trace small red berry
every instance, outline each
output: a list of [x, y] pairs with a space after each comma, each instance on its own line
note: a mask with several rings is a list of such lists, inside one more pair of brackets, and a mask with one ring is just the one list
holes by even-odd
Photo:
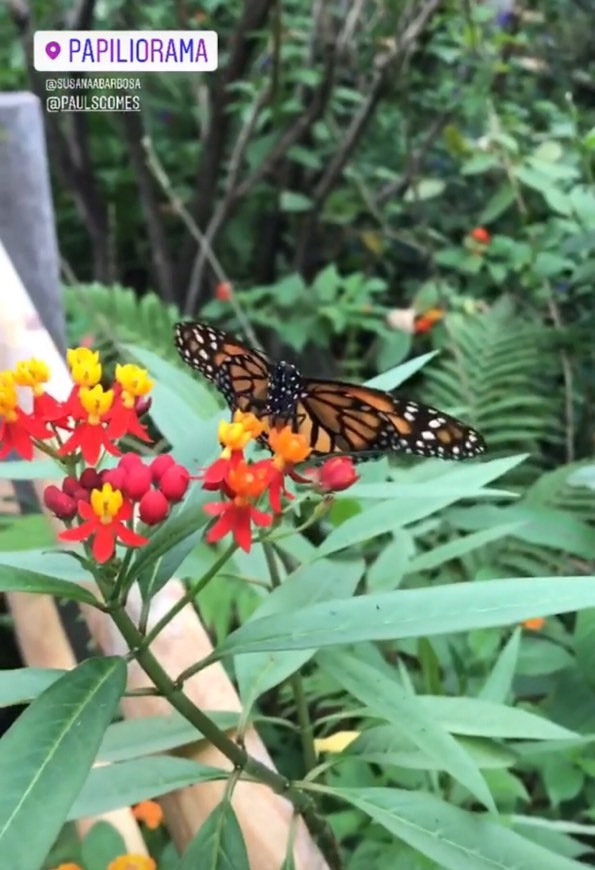
[[165, 496], [159, 490], [149, 489], [142, 497], [139, 504], [139, 515], [141, 520], [148, 525], [155, 525], [163, 521], [167, 516], [169, 512], [169, 504]]
[[79, 483], [80, 487], [89, 491], [96, 488], [101, 488], [102, 483], [99, 472], [94, 468], [86, 468], [80, 476]]
[[122, 487], [122, 492], [132, 501], [139, 501], [151, 487], [152, 477], [150, 468], [141, 463], [128, 467]]
[[174, 464], [163, 473], [158, 484], [160, 490], [170, 502], [178, 502], [182, 500], [188, 488], [190, 477], [188, 470], [179, 464]]
[[43, 499], [45, 505], [58, 519], [67, 520], [74, 518], [77, 512], [77, 501], [71, 496], [67, 494], [54, 485], [50, 485], [44, 490]]
[[170, 454], [161, 454], [152, 461], [151, 466], [150, 465], [153, 481], [157, 484], [166, 470], [175, 465], [175, 461]]

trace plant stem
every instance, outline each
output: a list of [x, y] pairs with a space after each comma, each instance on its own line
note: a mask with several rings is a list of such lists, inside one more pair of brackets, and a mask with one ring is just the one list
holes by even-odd
[[[317, 763], [316, 751], [314, 747], [312, 725], [303, 685], [303, 679], [299, 671], [291, 675], [288, 681], [291, 687], [295, 702], [298, 719], [305, 770], [309, 772]], [[281, 581], [275, 560], [274, 550], [270, 542], [263, 540], [262, 545], [273, 588], [281, 586]]]
[[[121, 604], [113, 610], [111, 616], [135, 657], [160, 694], [216, 748], [239, 770], [249, 777], [270, 787], [273, 791], [286, 797], [304, 817], [312, 832], [319, 837], [320, 845], [330, 865], [338, 870], [343, 866], [332, 831], [326, 820], [318, 815], [314, 801], [283, 776], [252, 757], [223, 731], [177, 687], [150, 651], [144, 647], [145, 640]], [[96, 579], [105, 597], [111, 590], [99, 575]]]
[[196, 597], [218, 573], [220, 568], [226, 563], [236, 549], [236, 544], [231, 544], [219, 558], [211, 566], [199, 580], [194, 585], [190, 586], [184, 594], [153, 627], [144, 637], [141, 648], [148, 648], [153, 641], [169, 623], [185, 606], [193, 601]]

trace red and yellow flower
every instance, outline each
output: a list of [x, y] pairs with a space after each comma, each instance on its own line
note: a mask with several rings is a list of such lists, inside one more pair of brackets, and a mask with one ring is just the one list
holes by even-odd
[[19, 406], [17, 384], [14, 372], [8, 371], [0, 372], [0, 459], [5, 457], [12, 449], [25, 460], [32, 460], [33, 454], [34, 440], [42, 440], [52, 437], [53, 433], [47, 426], [44, 420], [39, 418], [34, 414], [28, 414]]
[[78, 512], [83, 521], [80, 525], [61, 532], [59, 536], [62, 541], [84, 541], [92, 539], [91, 550], [96, 561], [101, 564], [107, 562], [114, 555], [116, 543], [120, 541], [128, 547], [136, 547], [147, 543], [148, 539], [135, 532], [127, 523], [133, 516], [132, 503], [124, 497], [120, 490], [113, 490], [111, 483], [105, 483], [102, 487], [91, 491], [89, 504], [82, 500], [78, 502]]
[[151, 389], [154, 383], [149, 377], [147, 371], [131, 364], [121, 365], [117, 363], [115, 374], [116, 387], [115, 392], [115, 398], [111, 412], [108, 427], [108, 434], [111, 439], [117, 439], [126, 434], [131, 434], [144, 441], [151, 441], [146, 428], [139, 422], [139, 400], [144, 399]]
[[[103, 450], [113, 455], [120, 455], [120, 451], [111, 441], [107, 431], [107, 426], [114, 399], [114, 390], [104, 390], [100, 383], [92, 387], [88, 386], [79, 387], [76, 398], [72, 397], [69, 401], [71, 415], [76, 419], [76, 425], [72, 433], [59, 450], [59, 455], [68, 455], [80, 449], [84, 461], [89, 465], [95, 465], [99, 459]], [[80, 413], [77, 406], [80, 406]]]

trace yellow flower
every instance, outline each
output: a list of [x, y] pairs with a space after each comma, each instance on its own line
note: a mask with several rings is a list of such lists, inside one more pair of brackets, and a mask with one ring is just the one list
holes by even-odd
[[101, 417], [105, 415], [111, 409], [114, 398], [114, 394], [113, 390], [104, 391], [102, 385], [98, 384], [92, 388], [84, 386], [80, 388], [79, 395], [79, 399], [82, 406], [88, 415], [88, 424], [97, 425], [101, 422]]
[[132, 364], [116, 364], [115, 378], [122, 388], [121, 398], [124, 405], [129, 408], [134, 407], [136, 398], [146, 395], [152, 388], [154, 381], [149, 378], [147, 370], [141, 368]]
[[114, 490], [110, 483], [105, 483], [101, 489], [93, 489], [90, 496], [90, 504], [95, 514], [100, 518], [101, 522], [107, 525], [111, 523], [122, 507], [123, 503], [123, 496], [120, 490]]
[[16, 408], [18, 404], [18, 396], [13, 373], [9, 371], [4, 371], [0, 373], [0, 416], [5, 418], [7, 423], [15, 422], [17, 418]]
[[233, 416], [233, 421], [242, 425], [245, 430], [250, 433], [252, 438], [256, 439], [262, 434], [265, 429], [265, 424], [252, 413], [250, 412], [243, 412], [240, 410], [236, 410]]
[[45, 362], [32, 357], [31, 359], [18, 362], [14, 372], [14, 381], [19, 386], [27, 386], [32, 388], [35, 396], [43, 395], [44, 389], [43, 384], [48, 382], [50, 375], [49, 368]]
[[72, 377], [76, 384], [85, 387], [93, 387], [100, 382], [102, 372], [102, 368], [99, 359], [99, 352], [90, 350], [89, 348], [79, 347], [79, 348], [67, 350], [67, 359], [70, 369]]
[[107, 870], [157, 870], [157, 866], [154, 860], [150, 856], [135, 854], [126, 854], [116, 858], [108, 865]]
[[317, 754], [322, 752], [339, 753], [341, 752], [359, 737], [360, 732], [356, 731], [340, 731], [325, 738], [314, 739], [314, 747]]
[[288, 464], [293, 464], [298, 463], [306, 459], [311, 454], [311, 449], [303, 435], [293, 432], [288, 425], [279, 430], [275, 429], [270, 431], [268, 440], [271, 449], [275, 455], [273, 459], [275, 466], [281, 470]]
[[136, 805], [133, 809], [133, 815], [137, 820], [142, 822], [150, 829], [156, 829], [163, 822], [163, 812], [159, 803], [153, 800], [145, 800]]

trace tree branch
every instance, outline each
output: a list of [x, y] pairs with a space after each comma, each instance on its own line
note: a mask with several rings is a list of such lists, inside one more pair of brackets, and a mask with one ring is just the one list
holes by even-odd
[[145, 151], [143, 144], [145, 133], [141, 115], [132, 112], [123, 114], [122, 119], [128, 150], [137, 181], [142, 209], [146, 220], [156, 283], [159, 295], [164, 301], [175, 303], [174, 279], [167, 238], [164, 227], [159, 201], [153, 181], [153, 176], [147, 165]]

